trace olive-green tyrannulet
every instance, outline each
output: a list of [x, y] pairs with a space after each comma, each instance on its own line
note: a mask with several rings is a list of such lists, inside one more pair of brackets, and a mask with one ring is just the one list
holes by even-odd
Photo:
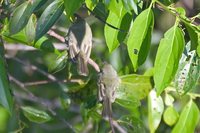
[[112, 118], [112, 105], [111, 105], [115, 100], [115, 94], [116, 88], [118, 88], [120, 84], [120, 79], [117, 74], [117, 73], [113, 67], [112, 66], [112, 65], [105, 63], [102, 69], [100, 74], [99, 75], [98, 88], [99, 86], [98, 95], [98, 99], [103, 102], [103, 106], [102, 117], [103, 115], [104, 119], [109, 120]]
[[92, 32], [90, 27], [88, 23], [83, 19], [80, 16], [76, 15], [75, 16], [75, 21], [69, 29], [68, 34], [68, 38], [69, 56], [71, 60], [72, 58], [72, 61], [77, 62], [78, 66], [78, 73], [81, 75], [87, 76], [89, 72], [88, 71], [87, 63], [89, 58], [90, 58], [91, 51], [92, 47]]

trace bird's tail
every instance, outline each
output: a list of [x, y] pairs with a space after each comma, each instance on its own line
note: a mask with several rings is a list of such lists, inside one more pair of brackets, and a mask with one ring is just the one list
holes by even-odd
[[104, 101], [103, 102], [103, 108], [102, 115], [105, 120], [110, 120], [108, 119], [112, 118], [112, 107], [111, 102], [109, 98], [105, 97]]
[[113, 125], [112, 112], [112, 104], [109, 98], [107, 97], [106, 96], [103, 102], [103, 108], [102, 115], [105, 120], [109, 121], [112, 132], [113, 133], [115, 133], [115, 130]]
[[77, 67], [78, 71], [78, 72], [80, 75], [87, 76], [89, 73], [87, 65], [87, 59], [84, 53], [80, 52], [78, 56], [78, 69]]

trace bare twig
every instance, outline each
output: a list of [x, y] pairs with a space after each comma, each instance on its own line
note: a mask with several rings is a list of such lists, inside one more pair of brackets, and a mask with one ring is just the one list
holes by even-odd
[[[37, 49], [31, 46], [19, 44], [5, 44], [5, 50], [12, 51], [12, 50], [17, 51], [33, 51], [37, 50]], [[55, 49], [60, 50], [66, 50], [66, 46], [61, 43], [54, 43], [54, 45]]]
[[80, 83], [83, 81], [80, 79], [71, 79], [69, 80], [58, 80], [54, 81], [50, 80], [51, 81], [47, 80], [39, 81], [28, 82], [24, 83], [24, 86], [28, 87], [29, 86], [33, 86], [46, 84], [58, 82], [63, 83]]
[[23, 65], [28, 66], [33, 70], [34, 70], [45, 76], [49, 79], [53, 81], [57, 81], [56, 77], [51, 74], [48, 73], [39, 68], [34, 65], [28, 64], [16, 57], [10, 57], [7, 55], [5, 55], [6, 58], [10, 58], [14, 60]]
[[65, 38], [62, 36], [56, 33], [52, 30], [49, 30], [47, 33], [51, 36], [57, 39], [61, 42], [64, 43], [65, 42]]
[[[46, 107], [49, 112], [55, 117], [61, 121], [69, 127], [72, 131], [76, 133], [76, 131], [70, 123], [69, 123], [64, 119], [57, 114], [53, 109], [52, 103], [47, 100], [37, 97], [25, 87], [25, 85], [13, 77], [14, 76], [9, 75], [10, 80], [14, 82], [17, 85], [24, 91], [29, 95], [22, 98], [25, 98], [30, 101], [38, 103]], [[18, 97], [21, 97], [22, 95], [15, 92], [14, 95]]]
[[117, 129], [119, 129], [117, 130], [121, 133], [128, 133], [116, 122], [118, 121], [113, 121], [113, 126]]

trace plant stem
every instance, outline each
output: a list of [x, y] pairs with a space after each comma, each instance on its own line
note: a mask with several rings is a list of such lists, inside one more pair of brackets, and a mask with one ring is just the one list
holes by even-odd
[[200, 30], [197, 26], [193, 24], [191, 20], [186, 18], [183, 18], [183, 16], [181, 16], [178, 12], [170, 10], [169, 8], [160, 2], [158, 1], [155, 2], [160, 6], [166, 11], [173, 15], [174, 16], [179, 18], [180, 20], [181, 21], [185, 24], [191, 27], [192, 29], [197, 31], [200, 32]]

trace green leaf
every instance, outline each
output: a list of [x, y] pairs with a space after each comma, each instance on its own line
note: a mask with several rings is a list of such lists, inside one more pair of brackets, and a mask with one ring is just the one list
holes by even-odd
[[70, 19], [70, 17], [72, 17], [75, 12], [79, 9], [84, 1], [85, 0], [72, 0], [74, 1], [70, 0], [64, 0], [64, 4], [66, 13], [68, 19]]
[[93, 10], [97, 4], [97, 0], [85, 0], [85, 1], [87, 8], [90, 8], [88, 9]]
[[174, 99], [170, 94], [166, 93], [165, 94], [165, 99], [164, 100], [166, 105], [169, 106], [173, 106]]
[[105, 21], [106, 21], [108, 15], [108, 11], [105, 6], [102, 2], [98, 2], [96, 6], [93, 11], [96, 16], [102, 16], [100, 18]]
[[54, 60], [52, 64], [51, 62], [51, 64], [48, 68], [49, 71], [55, 73], [63, 69], [66, 65], [68, 58], [68, 53], [65, 51], [59, 55], [55, 61]]
[[173, 79], [175, 75], [178, 68], [179, 61], [184, 48], [184, 39], [183, 35], [182, 30], [175, 25], [166, 32], [163, 39], [161, 39], [158, 49], [155, 62], [154, 80], [156, 89], [158, 95], [160, 95], [164, 89], [168, 86]]
[[26, 2], [25, 2], [16, 8], [13, 13], [13, 17], [11, 17], [9, 26], [9, 30], [11, 34], [14, 34], [18, 32], [25, 26], [28, 21], [28, 20], [31, 15], [31, 13], [26, 11], [27, 9], [28, 11], [27, 7], [29, 3], [27, 0]]
[[111, 52], [118, 47], [121, 42], [125, 39], [127, 33], [126, 32], [129, 28], [131, 23], [132, 17], [131, 15], [126, 12], [123, 8], [123, 6], [117, 5], [121, 7], [119, 11], [118, 9], [118, 14], [117, 16], [115, 12], [110, 11], [108, 16], [106, 22], [119, 29], [122, 29], [123, 31], [118, 30], [111, 27], [107, 25], [105, 25], [104, 30], [105, 37], [106, 43], [109, 49], [109, 52]]
[[132, 109], [137, 107], [141, 105], [140, 101], [137, 99], [132, 98], [128, 97], [127, 97], [126, 101], [125, 99], [116, 99], [115, 102], [116, 103], [123, 107], [128, 109]]
[[12, 16], [10, 20], [9, 28], [10, 34], [15, 34], [24, 28], [28, 22], [29, 19], [32, 13], [38, 8], [43, 5], [46, 1], [42, 0], [36, 0], [32, 3], [31, 1], [27, 1], [22, 4], [15, 9]]
[[159, 96], [157, 97], [155, 90], [151, 90], [151, 91], [148, 96], [148, 122], [150, 130], [151, 133], [154, 133], [158, 127], [160, 123], [162, 115], [164, 108], [164, 106], [162, 98]]
[[44, 123], [51, 120], [51, 118], [46, 112], [33, 108], [34, 107], [24, 106], [26, 107], [21, 107], [21, 108], [23, 111], [24, 116], [29, 120], [36, 123]]
[[25, 33], [28, 44], [29, 43], [33, 42], [35, 38], [35, 34], [36, 24], [37, 19], [35, 15], [33, 13], [29, 20], [25, 28]]
[[135, 0], [122, 0], [123, 4], [123, 5], [128, 12], [131, 12], [131, 10], [134, 10], [135, 14], [138, 14], [137, 4], [136, 4]]
[[7, 109], [10, 114], [11, 114], [13, 106], [13, 100], [11, 95], [11, 91], [9, 82], [6, 69], [5, 67], [6, 65], [3, 57], [2, 56], [1, 54], [0, 57], [0, 75], [1, 73], [0, 78], [0, 104]]
[[45, 10], [40, 17], [37, 24], [36, 31], [36, 35], [35, 39], [36, 41], [44, 35], [55, 23], [62, 14], [64, 9], [63, 2], [62, 0], [56, 0], [50, 4]]
[[189, 24], [187, 24], [189, 25], [185, 24], [187, 31], [188, 31], [191, 42], [191, 50], [196, 50], [198, 45], [198, 34], [195, 30], [194, 32], [194, 29], [191, 28]]
[[[146, 59], [147, 56], [150, 48], [151, 40], [151, 36], [154, 24], [154, 16], [152, 11], [151, 8], [149, 8], [145, 10], [140, 14], [138, 15], [133, 23], [133, 25], [131, 29], [127, 44], [128, 46], [128, 53], [132, 63], [135, 71], [137, 70], [138, 66], [139, 65], [143, 64]], [[142, 29], [141, 27], [142, 25]]]
[[179, 116], [179, 115], [176, 110], [175, 110], [173, 106], [169, 106], [164, 112], [163, 118], [166, 124], [170, 126], [174, 125], [177, 121]]
[[[184, 54], [182, 54], [182, 57], [179, 63], [178, 71], [177, 72], [175, 78], [175, 85], [177, 89], [177, 90], [180, 94], [184, 94], [189, 91], [195, 89], [198, 82], [199, 77], [200, 73], [200, 59], [197, 57], [196, 52], [195, 50], [189, 52], [189, 51], [190, 50], [186, 51], [186, 55]], [[188, 42], [187, 46], [190, 47], [189, 43]]]
[[194, 133], [195, 129], [196, 125], [197, 126], [199, 119], [199, 110], [196, 104], [195, 104], [191, 99], [187, 105], [186, 105], [182, 111], [178, 121], [174, 128], [173, 127], [172, 133]]
[[197, 53], [200, 58], [200, 42], [197, 48]]
[[55, 50], [54, 44], [53, 46], [52, 41], [51, 41], [46, 37], [44, 36], [40, 38], [34, 45], [35, 48], [43, 50], [47, 52], [52, 52], [59, 55], [60, 53], [56, 48]]
[[126, 100], [130, 98], [131, 99], [136, 99], [141, 100], [145, 98], [148, 94], [152, 87], [151, 85], [150, 78], [151, 77], [147, 76], [131, 74], [132, 75], [126, 75], [119, 77], [121, 78], [121, 82], [120, 86], [116, 91], [116, 98], [121, 99], [122, 99]]

